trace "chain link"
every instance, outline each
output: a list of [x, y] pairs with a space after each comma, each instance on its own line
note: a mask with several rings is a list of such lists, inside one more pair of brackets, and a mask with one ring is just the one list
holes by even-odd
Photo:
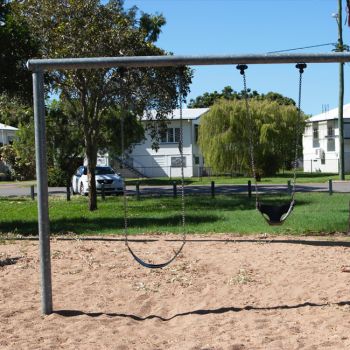
[[180, 136], [179, 149], [181, 160], [181, 206], [182, 224], [183, 238], [183, 242], [187, 241], [186, 240], [186, 226], [185, 205], [185, 196], [184, 175], [184, 167], [183, 146], [183, 110], [182, 105], [183, 105], [182, 101], [183, 97], [183, 74], [184, 73], [180, 74], [179, 90], [179, 96], [180, 124]]
[[245, 65], [238, 65], [236, 68], [240, 70], [240, 74], [243, 76], [244, 96], [246, 111], [248, 121], [249, 125], [249, 150], [251, 166], [252, 173], [254, 181], [255, 192], [256, 208], [258, 205], [258, 191], [257, 178], [255, 162], [254, 151], [254, 124], [253, 119], [250, 112], [248, 91], [247, 87], [245, 69], [249, 68]]
[[299, 80], [298, 101], [298, 111], [295, 130], [295, 154], [293, 168], [293, 172], [292, 193], [292, 200], [294, 200], [296, 189], [296, 179], [297, 165], [300, 148], [299, 142], [299, 138], [301, 134], [301, 125], [303, 125], [301, 118], [301, 108], [302, 86], [302, 77], [304, 70], [307, 66], [306, 64], [297, 64], [296, 66], [299, 70]]
[[[162, 268], [166, 266], [172, 262], [179, 255], [183, 248], [186, 242], [186, 227], [185, 206], [184, 171], [183, 144], [183, 113], [182, 104], [183, 94], [182, 77], [183, 71], [180, 75], [179, 86], [179, 94], [180, 98], [179, 102], [180, 116], [180, 130], [179, 151], [181, 159], [181, 220], [183, 235], [183, 240], [181, 245], [179, 249], [175, 251], [173, 257], [169, 260], [163, 263], [158, 264], [154, 264], [145, 262], [135, 254], [129, 245], [128, 238], [128, 202], [126, 190], [126, 182], [124, 177], [123, 188], [123, 197], [124, 219], [124, 238], [125, 244], [135, 260], [143, 266], [149, 268]], [[124, 131], [125, 117], [124, 108], [123, 108], [122, 112], [121, 123], [121, 135], [122, 167], [125, 163], [125, 138]], [[126, 106], [126, 97], [123, 103], [123, 107], [127, 107]]]

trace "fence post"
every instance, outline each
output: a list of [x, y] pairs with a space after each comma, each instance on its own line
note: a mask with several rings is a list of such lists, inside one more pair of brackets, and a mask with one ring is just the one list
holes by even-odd
[[70, 186], [66, 186], [66, 197], [67, 201], [70, 201], [71, 199], [71, 195]]
[[215, 196], [215, 182], [213, 181], [211, 181], [211, 197], [214, 198]]
[[348, 233], [346, 234], [350, 235], [350, 200], [349, 203], [349, 211], [348, 226]]
[[252, 195], [252, 191], [251, 180], [248, 180], [248, 196], [250, 199]]
[[333, 194], [332, 179], [329, 179], [328, 183], [329, 185], [329, 195], [332, 195]]
[[136, 183], [136, 197], [138, 201], [140, 198], [140, 191], [139, 186], [140, 184], [138, 180]]
[[176, 198], [177, 196], [177, 185], [175, 180], [173, 183], [173, 197]]
[[102, 200], [105, 200], [105, 188], [103, 183], [101, 189], [101, 194]]
[[30, 195], [32, 200], [36, 199], [35, 198], [34, 185], [31, 185], [30, 188]]
[[287, 187], [288, 195], [291, 195], [292, 190], [291, 186], [291, 182], [289, 179], [287, 182]]

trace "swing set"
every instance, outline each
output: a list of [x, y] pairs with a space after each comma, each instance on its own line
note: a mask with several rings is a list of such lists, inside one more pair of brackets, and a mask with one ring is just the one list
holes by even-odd
[[[46, 152], [45, 110], [44, 97], [44, 72], [48, 70], [67, 69], [82, 69], [144, 67], [162, 67], [171, 66], [181, 67], [195, 65], [236, 65], [243, 77], [245, 95], [247, 119], [251, 121], [250, 116], [245, 73], [248, 64], [296, 64], [299, 71], [299, 92], [298, 111], [300, 120], [300, 108], [302, 75], [307, 63], [325, 63], [350, 62], [350, 53], [342, 52], [335, 53], [313, 54], [273, 54], [251, 55], [207, 56], [146, 56], [124, 57], [78, 58], [52, 59], [34, 59], [28, 61], [27, 66], [33, 73], [33, 89], [36, 159], [36, 168], [38, 192], [38, 221], [40, 256], [41, 292], [41, 309], [43, 314], [47, 315], [53, 312], [52, 296], [50, 242], [47, 175]], [[270, 225], [281, 225], [291, 213], [295, 203], [296, 162], [298, 151], [298, 144], [296, 143], [295, 153], [293, 191], [289, 202], [280, 206], [275, 206], [262, 203], [258, 195], [258, 188], [255, 175], [256, 207]], [[125, 240], [126, 246], [135, 260], [143, 266], [149, 268], [163, 268], [173, 261], [181, 252], [186, 242], [185, 221], [185, 212], [182, 145], [183, 141], [182, 127], [180, 133], [179, 151], [181, 156], [182, 192], [182, 212], [183, 242], [170, 260], [157, 264], [151, 264], [144, 261], [134, 253], [130, 246], [127, 235], [127, 198], [124, 194]], [[251, 135], [249, 143], [252, 172], [256, 175], [254, 152], [254, 141]], [[296, 141], [300, 131], [296, 126]], [[180, 120], [182, 125], [182, 112]], [[180, 111], [182, 111], [181, 103], [180, 104]]]

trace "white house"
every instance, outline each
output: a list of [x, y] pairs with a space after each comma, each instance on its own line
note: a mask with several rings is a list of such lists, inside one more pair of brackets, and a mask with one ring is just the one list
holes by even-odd
[[[181, 177], [181, 158], [178, 146], [180, 135], [180, 110], [176, 108], [168, 117], [168, 124], [166, 132], [162, 137], [158, 151], [152, 149], [151, 144], [151, 137], [146, 133], [145, 139], [142, 143], [136, 144], [129, 156], [128, 163], [142, 174], [148, 177]], [[200, 122], [200, 118], [210, 109], [206, 108], [198, 108], [196, 109], [183, 109], [182, 113], [183, 123], [183, 146], [184, 168], [184, 176], [187, 177], [199, 176], [201, 167], [203, 167], [203, 158], [197, 142], [198, 138], [198, 126]], [[146, 123], [147, 119], [143, 118], [142, 122]]]
[[[303, 162], [305, 172], [326, 172], [337, 173], [339, 170], [339, 139], [338, 116], [338, 107], [320, 114], [313, 116], [307, 120], [307, 124], [303, 136]], [[350, 104], [346, 104], [343, 109], [344, 131], [344, 162], [345, 172], [350, 172]]]
[[14, 127], [13, 127], [0, 123], [0, 146], [2, 146], [6, 144], [11, 144], [13, 141], [16, 133], [18, 129]]

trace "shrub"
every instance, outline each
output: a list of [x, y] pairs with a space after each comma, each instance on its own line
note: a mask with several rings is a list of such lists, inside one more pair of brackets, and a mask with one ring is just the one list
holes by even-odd
[[49, 167], [48, 170], [48, 185], [52, 187], [63, 187], [67, 185], [66, 174], [66, 173], [59, 168], [57, 167]]

